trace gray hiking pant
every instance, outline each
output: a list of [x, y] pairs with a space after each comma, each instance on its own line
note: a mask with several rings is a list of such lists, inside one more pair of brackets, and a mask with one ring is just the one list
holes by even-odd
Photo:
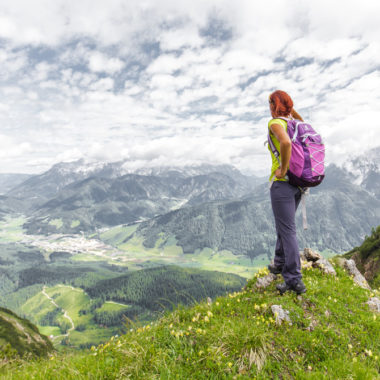
[[282, 267], [282, 275], [285, 281], [289, 285], [295, 285], [302, 277], [299, 250], [296, 234], [295, 214], [301, 198], [301, 190], [297, 187], [291, 185], [287, 182], [283, 181], [275, 181], [272, 185], [270, 191], [272, 208], [274, 216], [277, 235], [274, 263], [277, 267]]

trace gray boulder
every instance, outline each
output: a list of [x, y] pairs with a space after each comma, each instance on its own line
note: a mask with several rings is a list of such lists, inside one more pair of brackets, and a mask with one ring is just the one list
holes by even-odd
[[307, 261], [317, 261], [323, 258], [319, 253], [315, 252], [309, 248], [305, 248], [303, 254], [303, 255]]
[[370, 290], [372, 290], [364, 277], [359, 271], [357, 268], [354, 260], [350, 259], [351, 260], [345, 260], [343, 263], [344, 267], [353, 277], [354, 282], [360, 286], [361, 287]]
[[330, 274], [336, 276], [336, 272], [334, 268], [330, 262], [326, 259], [324, 258], [322, 258], [314, 262], [313, 263], [313, 267], [315, 267], [321, 269], [323, 273]]
[[366, 302], [371, 310], [375, 312], [380, 313], [380, 300], [376, 297], [372, 297]]
[[284, 321], [288, 323], [289, 325], [293, 325], [289, 316], [289, 311], [283, 309], [281, 305], [272, 305], [271, 307], [272, 313], [273, 313], [275, 317], [275, 321], [277, 325], [281, 325]]
[[256, 287], [259, 288], [265, 288], [267, 287], [277, 278], [275, 274], [269, 273], [269, 274], [263, 277], [257, 279], [256, 283]]

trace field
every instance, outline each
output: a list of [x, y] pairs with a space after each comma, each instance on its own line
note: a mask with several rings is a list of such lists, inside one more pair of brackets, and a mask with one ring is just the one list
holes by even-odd
[[243, 255], [235, 255], [228, 251], [224, 250], [220, 251], [209, 248], [195, 251], [193, 254], [184, 254], [182, 248], [176, 245], [177, 241], [174, 237], [169, 238], [164, 245], [164, 241], [161, 236], [156, 242], [154, 248], [148, 248], [144, 247], [142, 238], [135, 235], [131, 237], [139, 225], [132, 226], [122, 227], [119, 226], [108, 230], [100, 235], [101, 239], [108, 244], [113, 246], [120, 251], [112, 256], [115, 263], [121, 262], [127, 264], [129, 269], [137, 269], [173, 264], [185, 267], [192, 267], [207, 270], [211, 270], [237, 274], [246, 278], [250, 278], [259, 268], [268, 264], [269, 260], [266, 255], [260, 255], [253, 260]]
[[10, 216], [5, 216], [5, 219], [0, 221], [0, 243], [4, 243], [17, 242], [23, 240], [23, 230], [22, 226], [26, 220], [24, 217], [19, 217], [15, 218]]
[[[52, 287], [46, 287], [27, 301], [21, 308], [22, 313], [28, 316], [32, 321], [36, 323], [41, 333], [49, 336], [56, 347], [63, 343], [71, 345], [75, 347], [87, 347], [101, 343], [118, 333], [119, 328], [113, 328], [101, 327], [93, 322], [93, 313], [82, 314], [80, 311], [90, 307], [91, 303], [90, 297], [81, 289], [60, 284]], [[125, 309], [125, 307], [113, 302], [106, 302], [99, 308], [94, 311], [111, 311]], [[41, 325], [42, 322], [47, 320], [47, 313], [57, 312], [56, 316], [52, 322], [59, 325]]]

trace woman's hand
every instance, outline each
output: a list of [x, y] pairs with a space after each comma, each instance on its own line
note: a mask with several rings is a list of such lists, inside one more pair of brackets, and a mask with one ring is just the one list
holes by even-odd
[[279, 179], [283, 179], [286, 175], [287, 171], [286, 170], [284, 171], [281, 167], [279, 168], [275, 171], [275, 177]]

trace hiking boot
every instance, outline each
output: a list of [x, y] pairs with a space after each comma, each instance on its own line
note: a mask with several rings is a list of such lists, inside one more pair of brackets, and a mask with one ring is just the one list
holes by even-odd
[[292, 286], [292, 290], [296, 292], [297, 294], [301, 294], [306, 292], [306, 287], [302, 280], [299, 280], [296, 284]]
[[287, 291], [291, 289], [291, 287], [287, 284], [284, 282], [280, 284], [278, 284], [277, 283], [276, 288], [280, 293], [282, 295]]
[[279, 267], [273, 264], [269, 264], [267, 267], [270, 273], [277, 275], [275, 274], [281, 274], [282, 272], [282, 267]]
[[286, 291], [290, 290], [294, 291], [298, 295], [306, 292], [306, 287], [301, 279], [294, 285], [289, 285], [284, 282], [285, 283], [277, 284], [276, 287], [279, 291], [282, 296]]

